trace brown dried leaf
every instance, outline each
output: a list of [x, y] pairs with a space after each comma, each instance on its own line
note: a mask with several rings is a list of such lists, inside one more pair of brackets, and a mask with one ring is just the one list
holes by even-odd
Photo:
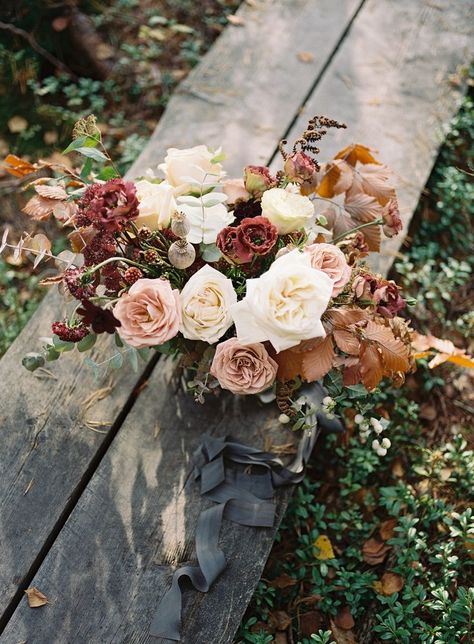
[[362, 549], [362, 553], [364, 561], [370, 565], [377, 565], [383, 562], [388, 552], [391, 548], [391, 546], [379, 541], [374, 538], [370, 538], [363, 544]]
[[355, 365], [350, 365], [344, 368], [343, 375], [343, 383], [345, 387], [361, 383], [362, 377], [359, 363]]
[[273, 628], [277, 631], [285, 631], [291, 624], [291, 619], [289, 615], [285, 611], [281, 610], [278, 610], [270, 613], [270, 623]]
[[379, 529], [379, 533], [382, 540], [386, 541], [390, 539], [394, 536], [394, 530], [397, 524], [398, 520], [395, 518], [389, 519], [381, 523]]
[[37, 184], [39, 185], [35, 185], [35, 191], [42, 197], [50, 199], [64, 200], [67, 199], [67, 194], [63, 187], [57, 185], [55, 186]]
[[270, 584], [273, 588], [284, 589], [296, 585], [297, 580], [293, 578], [285, 572], [271, 581]]
[[243, 26], [245, 25], [245, 21], [241, 16], [235, 15], [228, 15], [227, 18], [228, 22], [235, 26]]
[[355, 166], [357, 161], [363, 164], [377, 164], [379, 163], [371, 153], [371, 149], [361, 144], [351, 144], [337, 153], [334, 159], [345, 159], [350, 165]]
[[352, 629], [355, 625], [355, 623], [350, 610], [349, 606], [343, 606], [338, 612], [334, 620], [336, 626], [344, 630], [348, 630]]
[[362, 166], [354, 176], [353, 188], [372, 196], [377, 199], [381, 205], [385, 205], [391, 199], [396, 197], [395, 189], [388, 183], [391, 173], [387, 166], [380, 164], [367, 164]]
[[337, 347], [342, 351], [350, 355], [358, 356], [360, 351], [360, 341], [354, 334], [347, 330], [341, 329], [335, 329], [334, 333], [334, 337]]
[[19, 177], [23, 177], [29, 175], [37, 170], [37, 166], [30, 163], [10, 153], [4, 160], [6, 170], [14, 176]]
[[330, 626], [334, 640], [338, 644], [357, 644], [354, 633], [350, 630], [345, 630], [341, 628], [332, 620], [330, 620]]
[[321, 614], [317, 610], [313, 610], [300, 615], [300, 624], [301, 634], [305, 637], [310, 637], [313, 633], [317, 633], [321, 626], [322, 622]]
[[363, 320], [367, 320], [368, 316], [367, 312], [358, 308], [341, 307], [336, 309], [328, 309], [325, 314], [325, 318], [332, 324], [334, 328], [340, 328], [344, 329]]
[[367, 339], [372, 342], [377, 342], [380, 349], [383, 363], [385, 368], [383, 374], [388, 375], [393, 372], [406, 372], [409, 368], [409, 360], [408, 349], [402, 341], [394, 336], [392, 330], [388, 327], [369, 321], [364, 330], [364, 334]]
[[303, 373], [303, 366], [302, 362], [304, 353], [297, 353], [289, 349], [280, 352], [274, 356], [274, 358], [278, 365], [278, 378], [281, 380], [292, 380]]
[[332, 335], [329, 335], [324, 338], [310, 351], [300, 354], [302, 357], [303, 377], [308, 382], [313, 382], [320, 379], [329, 372], [332, 367], [335, 354]]
[[297, 54], [297, 57], [301, 62], [306, 63], [310, 63], [314, 61], [314, 56], [312, 52], [306, 51], [302, 51]]
[[[345, 195], [344, 208], [351, 216], [356, 221], [356, 225], [368, 223], [382, 217], [383, 213], [383, 209], [380, 203], [373, 197], [364, 193], [364, 192], [351, 191]], [[362, 230], [370, 251], [377, 251], [380, 249], [381, 237], [381, 227], [378, 223], [373, 226], [368, 226]]]
[[22, 210], [24, 213], [30, 216], [35, 220], [43, 220], [48, 218], [52, 214], [54, 209], [57, 204], [57, 200], [45, 198], [35, 194], [27, 203]]
[[377, 348], [374, 344], [365, 342], [361, 343], [360, 364], [360, 373], [362, 382], [368, 391], [373, 390], [380, 382], [384, 374], [384, 370], [381, 357]]
[[32, 587], [25, 590], [27, 597], [28, 604], [30, 608], [35, 608], [40, 607], [48, 603], [47, 597], [40, 591], [36, 587]]
[[321, 197], [330, 198], [347, 191], [352, 185], [354, 173], [352, 168], [344, 160], [335, 160], [325, 165], [321, 171], [321, 178], [318, 187], [317, 192]]
[[385, 572], [379, 582], [375, 581], [373, 585], [374, 589], [380, 594], [388, 596], [400, 591], [403, 588], [405, 581], [400, 575], [392, 572]]

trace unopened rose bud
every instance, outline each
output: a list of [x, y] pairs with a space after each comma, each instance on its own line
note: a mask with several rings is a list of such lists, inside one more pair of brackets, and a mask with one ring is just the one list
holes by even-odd
[[400, 214], [397, 199], [393, 199], [385, 206], [382, 217], [383, 219], [383, 231], [386, 236], [390, 238], [395, 236], [402, 230], [403, 226]]
[[313, 177], [316, 171], [316, 167], [312, 159], [308, 155], [303, 152], [297, 152], [288, 156], [286, 160], [285, 159], [284, 170], [285, 174], [290, 181], [294, 181], [300, 183], [304, 181], [310, 181]]
[[271, 175], [268, 167], [264, 166], [250, 166], [245, 166], [244, 173], [244, 182], [245, 188], [253, 197], [258, 198], [262, 197], [263, 192], [271, 187], [275, 186], [276, 182], [275, 178]]

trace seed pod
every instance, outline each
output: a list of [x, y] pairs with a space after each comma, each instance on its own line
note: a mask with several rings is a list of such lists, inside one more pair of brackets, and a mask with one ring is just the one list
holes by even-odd
[[196, 256], [196, 251], [192, 244], [191, 244], [184, 239], [180, 239], [172, 244], [171, 245], [168, 251], [168, 257], [171, 264], [178, 269], [185, 269], [192, 265]]
[[171, 229], [174, 234], [182, 239], [186, 238], [186, 237], [190, 230], [190, 226], [185, 214], [181, 212], [176, 211], [172, 216], [171, 223]]

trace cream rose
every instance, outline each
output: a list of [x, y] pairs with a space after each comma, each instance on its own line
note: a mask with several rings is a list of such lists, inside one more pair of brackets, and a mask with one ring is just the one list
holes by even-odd
[[211, 344], [217, 341], [233, 323], [230, 311], [232, 306], [237, 302], [237, 297], [231, 281], [218, 271], [206, 264], [190, 278], [181, 292], [182, 323], [180, 329], [185, 338], [204, 341]]
[[156, 183], [146, 180], [142, 180], [135, 182], [137, 191], [137, 196], [139, 200], [139, 217], [135, 220], [135, 224], [139, 227], [145, 226], [152, 230], [160, 230], [169, 226], [170, 222], [171, 216], [177, 207], [174, 197], [174, 188], [167, 182]]
[[164, 173], [169, 184], [172, 185], [177, 193], [182, 194], [188, 191], [191, 187], [198, 188], [202, 187], [205, 189], [219, 181], [224, 174], [221, 163], [212, 163], [212, 159], [219, 155], [221, 149], [214, 151], [209, 150], [206, 145], [198, 145], [191, 148], [184, 149], [170, 148], [167, 150], [167, 154], [163, 163], [158, 166]]
[[276, 227], [280, 235], [286, 234], [300, 230], [307, 224], [314, 214], [314, 205], [308, 197], [280, 188], [271, 188], [263, 193], [261, 201], [262, 211], [262, 215], [271, 221]]
[[232, 213], [228, 211], [224, 202], [228, 199], [225, 194], [217, 192], [211, 192], [199, 197], [189, 196], [178, 197], [178, 209], [185, 214], [190, 227], [190, 231], [187, 236], [187, 241], [194, 244], [215, 244], [218, 233], [225, 227], [234, 221], [235, 217]]
[[247, 292], [246, 297], [232, 307], [232, 313], [236, 327], [238, 341], [245, 345], [268, 340], [278, 352], [296, 345], [303, 340], [326, 336], [320, 318], [326, 309], [332, 293], [333, 282], [326, 274], [319, 270], [312, 268], [310, 256], [296, 249], [275, 260], [267, 272], [258, 278], [247, 280]]
[[136, 281], [127, 292], [121, 296], [113, 310], [114, 315], [122, 324], [117, 330], [121, 338], [130, 345], [137, 348], [160, 345], [177, 335], [181, 319], [180, 310], [179, 290], [173, 290], [168, 280], [143, 278]]
[[210, 372], [218, 380], [221, 387], [230, 391], [235, 394], [255, 394], [263, 391], [272, 385], [276, 377], [278, 365], [269, 355], [263, 344], [257, 343], [243, 347], [236, 338], [232, 338], [217, 345]]
[[332, 296], [334, 297], [341, 293], [351, 276], [351, 269], [346, 260], [344, 253], [337, 247], [332, 244], [324, 243], [310, 244], [303, 249], [310, 255], [312, 267], [320, 270], [327, 274], [333, 281], [333, 287]]

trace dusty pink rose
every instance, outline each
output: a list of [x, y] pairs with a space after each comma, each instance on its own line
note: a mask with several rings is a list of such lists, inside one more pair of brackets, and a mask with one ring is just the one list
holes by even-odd
[[217, 378], [221, 387], [230, 391], [235, 394], [255, 394], [263, 391], [272, 385], [276, 376], [278, 365], [270, 356], [262, 343], [257, 343], [245, 346], [241, 345], [236, 338], [232, 338], [217, 345], [216, 352], [210, 370], [211, 374]]
[[227, 179], [223, 181], [223, 192], [227, 195], [228, 199], [228, 203], [235, 203], [238, 199], [246, 201], [250, 198], [250, 193], [246, 189], [244, 183], [242, 179]]
[[351, 275], [351, 269], [346, 260], [344, 253], [334, 245], [325, 243], [317, 243], [305, 247], [305, 251], [310, 254], [312, 267], [320, 270], [328, 275], [333, 281], [333, 288], [332, 297], [337, 296], [343, 289], [349, 280]]
[[179, 290], [173, 290], [169, 282], [162, 279], [149, 279], [143, 278], [135, 282], [128, 292], [121, 296], [113, 311], [115, 317], [120, 321], [121, 325], [117, 330], [121, 338], [130, 345], [137, 348], [159, 345], [174, 337], [178, 333], [181, 320], [181, 312], [179, 294]]

